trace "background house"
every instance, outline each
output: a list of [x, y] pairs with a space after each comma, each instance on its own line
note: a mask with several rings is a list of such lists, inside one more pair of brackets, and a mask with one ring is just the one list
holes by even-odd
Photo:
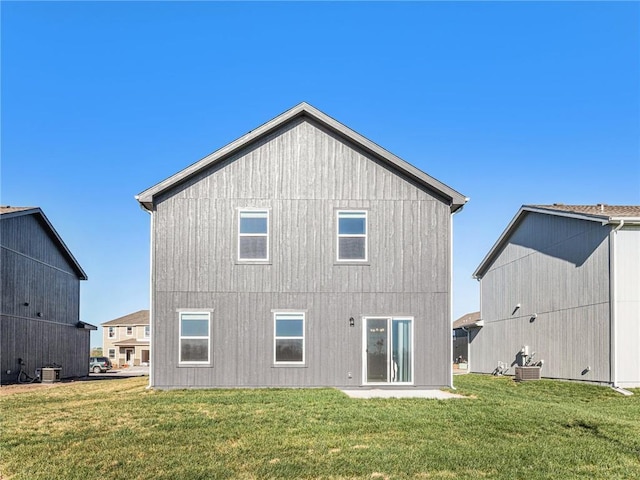
[[458, 362], [461, 360], [468, 364], [469, 360], [468, 345], [469, 332], [471, 328], [478, 328], [482, 325], [480, 319], [480, 311], [465, 314], [453, 323], [453, 361]]
[[1, 206], [0, 211], [0, 283], [1, 287], [0, 306], [0, 384], [16, 382], [19, 369], [18, 358], [23, 358], [27, 372], [33, 376], [36, 369], [54, 363], [62, 366], [61, 377], [87, 376], [88, 372], [90, 333], [95, 327], [79, 320], [80, 280], [86, 280], [87, 276], [42, 211], [36, 207], [17, 207]]
[[451, 385], [451, 242], [452, 216], [468, 199], [304, 102], [135, 197], [151, 215], [152, 232], [151, 385], [161, 388], [228, 386], [388, 386], [421, 387]]
[[640, 387], [640, 210], [640, 206], [576, 206], [556, 204], [523, 206], [478, 267], [474, 275], [480, 282], [482, 328], [473, 331], [470, 340], [471, 371], [489, 373], [495, 369], [499, 361], [515, 365], [524, 346], [545, 362], [541, 374], [546, 377], [600, 382], [625, 387]]
[[150, 357], [150, 333], [149, 310], [142, 310], [101, 324], [103, 328], [103, 354], [109, 358], [115, 367], [145, 365], [149, 363]]

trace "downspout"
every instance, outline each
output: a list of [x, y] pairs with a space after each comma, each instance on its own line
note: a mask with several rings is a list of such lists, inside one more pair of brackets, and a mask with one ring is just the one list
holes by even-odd
[[610, 238], [610, 267], [609, 271], [610, 281], [610, 321], [611, 343], [611, 381], [613, 388], [618, 388], [617, 361], [617, 332], [616, 317], [617, 313], [616, 304], [617, 296], [616, 292], [617, 288], [615, 278], [616, 249], [616, 241], [617, 233], [624, 225], [624, 221], [622, 218], [616, 227], [611, 231]]
[[[453, 216], [462, 210], [464, 206], [462, 206], [450, 214], [449, 237], [449, 316], [449, 329], [448, 333], [449, 339], [449, 344], [448, 361], [450, 378], [449, 383], [449, 388], [454, 389], [453, 380], [453, 337], [452, 333], [453, 321]], [[467, 197], [464, 202], [468, 201]]]
[[620, 220], [620, 222], [611, 232], [609, 246], [609, 314], [611, 318], [610, 322], [611, 334], [611, 382], [614, 388], [618, 388], [618, 364], [617, 360], [618, 348], [618, 337], [616, 321], [617, 311], [616, 305], [617, 295], [616, 274], [615, 276], [616, 254], [616, 239], [618, 232], [624, 225], [624, 220]]
[[[150, 248], [149, 259], [150, 263], [149, 274], [149, 325], [150, 329], [149, 356], [150, 361], [149, 374], [149, 381], [147, 389], [153, 388], [154, 384], [154, 371], [155, 359], [153, 355], [154, 353], [154, 340], [155, 336], [154, 333], [153, 296], [153, 279], [154, 261], [153, 263], [154, 255], [154, 219], [153, 210], [146, 208], [141, 202], [141, 208], [150, 215]], [[137, 196], [135, 200], [139, 200]]]

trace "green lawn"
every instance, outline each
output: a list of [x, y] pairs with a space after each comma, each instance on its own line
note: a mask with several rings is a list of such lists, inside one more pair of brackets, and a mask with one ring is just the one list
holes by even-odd
[[454, 378], [458, 391], [472, 398], [447, 400], [399, 399], [356, 400], [330, 389], [284, 390], [236, 390], [146, 391], [146, 378], [83, 382], [0, 396], [0, 479], [94, 479], [339, 478], [502, 478], [507, 479], [640, 478], [640, 391], [628, 398], [603, 387], [564, 382], [542, 381], [517, 384], [509, 378], [467, 375]]

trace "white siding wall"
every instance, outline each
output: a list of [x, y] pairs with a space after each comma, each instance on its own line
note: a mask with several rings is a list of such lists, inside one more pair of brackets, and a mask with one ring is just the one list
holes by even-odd
[[614, 273], [615, 291], [614, 306], [616, 330], [616, 350], [617, 384], [624, 387], [640, 387], [640, 227], [625, 227], [614, 234], [615, 262]]

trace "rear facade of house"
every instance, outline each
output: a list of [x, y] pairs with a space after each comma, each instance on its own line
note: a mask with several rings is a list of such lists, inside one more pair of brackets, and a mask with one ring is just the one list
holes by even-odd
[[151, 215], [152, 244], [151, 385], [160, 388], [195, 387], [285, 387], [326, 386], [349, 387], [419, 387], [451, 385], [451, 241], [452, 213], [460, 209], [467, 199], [307, 104], [300, 104], [227, 146], [136, 197]]
[[640, 387], [640, 266], [640, 206], [573, 206], [557, 205], [523, 206], [474, 274], [480, 282], [482, 327], [470, 330], [469, 352], [471, 372], [491, 373], [501, 361], [513, 367], [521, 362], [523, 346], [539, 360], [543, 360], [542, 377], [588, 381], [624, 387]]
[[0, 328], [0, 380], [2, 384], [16, 382], [19, 369], [18, 358], [23, 359], [26, 370], [32, 377], [36, 369], [54, 364], [61, 365], [61, 377], [79, 377], [88, 375], [90, 330], [96, 328], [79, 320], [80, 281], [88, 278], [39, 207], [0, 207], [0, 261], [1, 283]]

